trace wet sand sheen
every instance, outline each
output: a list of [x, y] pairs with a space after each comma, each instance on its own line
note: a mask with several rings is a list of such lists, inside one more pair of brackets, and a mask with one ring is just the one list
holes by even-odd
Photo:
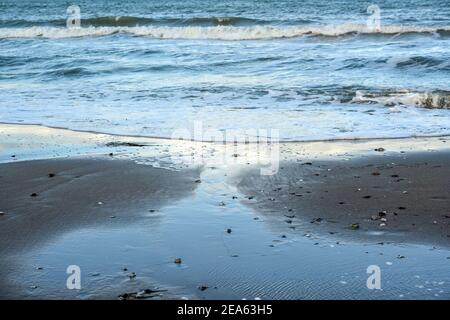
[[374, 155], [366, 158], [347, 161], [294, 161], [282, 163], [277, 175], [265, 177], [251, 171], [242, 175], [238, 186], [240, 191], [253, 200], [245, 202], [258, 210], [271, 219], [280, 219], [294, 229], [298, 227], [316, 232], [329, 233], [370, 242], [425, 243], [447, 247], [450, 245], [450, 193], [450, 152], [439, 152], [431, 153], [423, 152], [410, 154]]
[[131, 161], [102, 159], [83, 159], [71, 158], [17, 162], [0, 165], [0, 207], [2, 212], [0, 227], [0, 251], [2, 258], [0, 264], [0, 296], [8, 296], [14, 292], [5, 281], [15, 268], [20, 255], [51, 242], [60, 236], [78, 229], [106, 227], [114, 228], [119, 225], [123, 227], [149, 221], [153, 224], [159, 224], [158, 209], [172, 202], [192, 194], [195, 188], [199, 172], [195, 170], [186, 170], [178, 172], [137, 164]]

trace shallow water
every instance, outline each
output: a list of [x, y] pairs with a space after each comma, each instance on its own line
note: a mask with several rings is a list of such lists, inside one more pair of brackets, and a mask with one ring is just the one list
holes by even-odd
[[450, 54], [450, 7], [447, 1], [377, 1], [381, 11], [381, 29], [375, 32], [367, 27], [369, 2], [341, 1], [223, 1], [138, 1], [78, 1], [81, 11], [81, 29], [67, 29], [65, 25], [67, 17], [65, 1], [6, 1], [0, 3], [0, 122], [35, 123], [99, 132], [171, 137], [177, 129], [192, 129], [195, 123], [201, 122], [203, 129], [279, 129], [281, 139], [292, 140], [368, 137], [390, 137], [445, 134], [450, 132], [449, 104]]

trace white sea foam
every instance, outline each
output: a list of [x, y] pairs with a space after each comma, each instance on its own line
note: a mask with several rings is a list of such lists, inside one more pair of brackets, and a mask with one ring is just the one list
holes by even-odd
[[415, 106], [433, 109], [450, 109], [450, 94], [443, 92], [417, 92], [403, 91], [380, 93], [368, 93], [361, 91], [356, 91], [355, 96], [351, 101], [355, 103], [373, 102], [389, 106], [405, 105], [408, 106]]
[[229, 26], [201, 27], [187, 26], [189, 27], [158, 27], [154, 26], [118, 27], [88, 27], [72, 29], [53, 27], [2, 28], [0, 28], [0, 38], [33, 38], [37, 37], [50, 38], [60, 38], [94, 36], [105, 36], [117, 33], [127, 33], [139, 36], [145, 36], [166, 39], [200, 39], [231, 40], [262, 40], [267, 39], [290, 38], [306, 35], [339, 36], [351, 33], [374, 34], [428, 33], [443, 31], [450, 31], [450, 26], [437, 27], [401, 26], [394, 25], [388, 26], [384, 26], [379, 30], [373, 30], [362, 24], [344, 24], [342, 25], [316, 26], [304, 26], [286, 27], [264, 26], [239, 27]]

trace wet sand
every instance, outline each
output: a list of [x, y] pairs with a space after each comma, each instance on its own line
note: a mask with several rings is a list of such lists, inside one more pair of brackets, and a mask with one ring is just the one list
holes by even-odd
[[[179, 143], [142, 138], [116, 137], [31, 126], [0, 125], [0, 254], [0, 299], [116, 299], [125, 294], [141, 292], [139, 298], [152, 299], [255, 299], [448, 299], [450, 295], [449, 198], [450, 154], [445, 140], [437, 138], [388, 141], [295, 143], [282, 144], [280, 148], [280, 169], [274, 176], [261, 176], [253, 149], [234, 150], [228, 157], [237, 163], [174, 164], [171, 155], [180, 153], [182, 159], [189, 159], [192, 152], [216, 150], [220, 155], [219, 145]], [[383, 271], [383, 290], [367, 290], [366, 285], [366, 267], [375, 264]], [[82, 290], [66, 290], [66, 267], [72, 264], [80, 265], [82, 272]], [[378, 146], [386, 147], [383, 152], [373, 150]], [[124, 297], [135, 298], [135, 293]]]
[[278, 175], [263, 177], [258, 172], [250, 170], [241, 175], [238, 185], [240, 191], [247, 196], [246, 203], [273, 219], [282, 219], [292, 228], [298, 228], [348, 237], [370, 242], [423, 243], [449, 247], [450, 240], [450, 152], [397, 153], [386, 155], [382, 152], [373, 151], [373, 155], [360, 159], [345, 161], [294, 161], [282, 163]]
[[2, 258], [0, 264], [0, 297], [14, 296], [15, 291], [11, 286], [11, 281], [6, 281], [16, 267], [21, 254], [50, 242], [62, 235], [81, 228], [116, 227], [142, 223], [144, 220], [153, 224], [159, 224], [157, 212], [160, 208], [184, 197], [191, 195], [196, 187], [199, 172], [195, 170], [186, 170], [178, 172], [137, 164], [132, 161], [116, 160], [101, 158], [72, 158], [29, 161], [10, 163], [0, 165], [0, 208], [2, 212], [0, 219], [0, 254]]

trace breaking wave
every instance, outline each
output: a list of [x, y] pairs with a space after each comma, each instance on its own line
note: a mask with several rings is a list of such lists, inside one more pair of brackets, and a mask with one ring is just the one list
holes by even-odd
[[281, 27], [264, 25], [256, 25], [245, 27], [223, 25], [207, 27], [197, 26], [169, 27], [171, 26], [136, 26], [132, 27], [128, 26], [95, 26], [70, 29], [59, 27], [38, 26], [23, 28], [0, 28], [0, 39], [11, 38], [33, 38], [37, 37], [50, 38], [61, 38], [95, 36], [106, 36], [119, 33], [131, 34], [135, 36], [144, 36], [165, 39], [193, 39], [232, 40], [257, 40], [291, 38], [307, 35], [318, 36], [327, 36], [332, 37], [350, 34], [370, 34], [391, 35], [409, 33], [445, 33], [450, 32], [450, 26], [446, 26], [438, 28], [430, 27], [406, 26], [384, 26], [379, 30], [373, 30], [362, 24], [343, 24], [345, 25], [314, 26], [310, 25]]
[[431, 109], [450, 109], [450, 91], [421, 92], [399, 91], [371, 93], [360, 91], [356, 91], [354, 98], [352, 100], [353, 103], [377, 103], [389, 106], [394, 106], [401, 105], [421, 107]]

